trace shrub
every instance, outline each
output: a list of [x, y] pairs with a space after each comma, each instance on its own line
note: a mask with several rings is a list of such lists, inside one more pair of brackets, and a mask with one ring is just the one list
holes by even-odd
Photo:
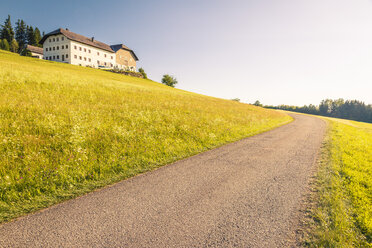
[[175, 87], [175, 86], [178, 82], [175, 77], [171, 76], [167, 74], [165, 74], [164, 76], [163, 74], [162, 83], [164, 84], [171, 87]]

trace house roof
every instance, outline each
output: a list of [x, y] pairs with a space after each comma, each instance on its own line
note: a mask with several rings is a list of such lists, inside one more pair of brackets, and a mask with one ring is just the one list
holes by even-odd
[[68, 38], [68, 39], [82, 43], [88, 45], [105, 50], [110, 52], [114, 52], [109, 45], [106, 44], [102, 42], [95, 40], [93, 39], [95, 38], [89, 38], [85, 36], [78, 34], [62, 28], [60, 28], [58, 29], [46, 34], [41, 40], [41, 41], [38, 43], [43, 44], [47, 38], [53, 35], [62, 34]]
[[31, 45], [27, 45], [26, 48], [28, 50], [33, 53], [35, 53], [43, 55], [43, 48], [37, 47]]
[[140, 60], [138, 58], [134, 52], [134, 51], [129, 48], [123, 44], [118, 44], [116, 45], [112, 45], [110, 46], [112, 50], [116, 52], [121, 49], [127, 50], [127, 51], [131, 52], [136, 61]]

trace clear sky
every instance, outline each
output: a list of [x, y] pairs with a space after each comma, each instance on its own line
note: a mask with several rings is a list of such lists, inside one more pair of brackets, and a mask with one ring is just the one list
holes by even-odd
[[68, 28], [72, 31], [111, 44], [124, 43], [135, 51], [140, 60], [137, 67], [143, 67], [151, 79], [159, 82], [163, 74], [167, 73], [175, 76], [179, 80], [178, 88], [221, 98], [239, 98], [244, 102], [253, 102], [258, 99], [265, 104], [289, 104], [293, 105], [318, 104], [322, 99], [331, 98], [358, 99], [372, 104], [372, 0], [366, 0], [181, 0], [99, 0], [66, 0], [62, 1], [48, 0], [2, 0], [0, 11], [1, 23], [10, 13], [13, 25], [18, 17], [47, 33], [60, 27]]

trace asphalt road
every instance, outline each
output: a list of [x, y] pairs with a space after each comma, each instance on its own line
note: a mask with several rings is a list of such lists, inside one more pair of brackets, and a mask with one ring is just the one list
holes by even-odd
[[326, 124], [318, 118], [301, 115], [293, 115], [296, 119], [292, 123], [262, 134], [203, 153], [133, 178], [73, 200], [68, 201], [0, 226], [0, 247], [189, 247], [288, 247], [287, 239], [295, 229], [295, 219], [313, 167], [322, 142]]

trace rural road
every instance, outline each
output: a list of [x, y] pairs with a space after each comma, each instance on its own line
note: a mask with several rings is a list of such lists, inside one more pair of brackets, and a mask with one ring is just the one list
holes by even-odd
[[320, 119], [303, 115], [292, 115], [296, 118], [294, 122], [265, 133], [236, 142], [189, 158], [119, 183], [76, 199], [71, 200], [0, 226], [0, 247], [181, 247], [288, 247], [287, 238], [294, 232], [296, 215], [300, 207], [301, 198], [306, 190], [308, 181], [323, 139], [326, 124]]

